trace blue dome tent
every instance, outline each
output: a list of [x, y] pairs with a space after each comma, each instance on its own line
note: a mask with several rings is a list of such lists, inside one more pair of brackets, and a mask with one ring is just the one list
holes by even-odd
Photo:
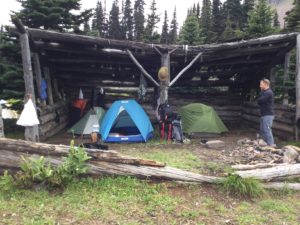
[[153, 133], [153, 128], [151, 123], [147, 115], [141, 106], [134, 100], [121, 100], [114, 102], [106, 113], [101, 123], [100, 127], [100, 131], [101, 137], [104, 142], [145, 142], [152, 137]]

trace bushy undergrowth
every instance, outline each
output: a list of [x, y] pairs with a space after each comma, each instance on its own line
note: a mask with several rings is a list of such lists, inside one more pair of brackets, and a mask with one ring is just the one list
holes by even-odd
[[253, 178], [243, 178], [235, 174], [232, 174], [220, 182], [221, 186], [227, 191], [232, 194], [235, 194], [242, 197], [259, 197], [263, 195], [264, 194], [264, 190], [261, 184], [257, 179]]
[[70, 149], [67, 157], [63, 157], [63, 163], [55, 167], [49, 161], [48, 163], [42, 155], [39, 159], [33, 158], [28, 158], [22, 157], [23, 161], [24, 161], [21, 165], [21, 170], [17, 172], [14, 176], [8, 175], [7, 170], [0, 180], [0, 189], [4, 190], [11, 189], [12, 186], [24, 188], [40, 187], [51, 188], [59, 188], [64, 187], [80, 175], [86, 173], [88, 169], [86, 162], [90, 157], [87, 154], [83, 148], [74, 146], [74, 141], [71, 141]]

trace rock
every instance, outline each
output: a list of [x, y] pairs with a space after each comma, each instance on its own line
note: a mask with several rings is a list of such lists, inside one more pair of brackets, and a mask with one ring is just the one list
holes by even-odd
[[283, 158], [283, 162], [286, 163], [291, 163], [295, 162], [295, 161], [298, 157], [299, 155], [297, 151], [295, 150], [290, 146], [287, 146], [283, 147], [284, 154]]
[[294, 149], [294, 150], [298, 152], [299, 155], [300, 153], [300, 148], [296, 146], [290, 145], [284, 147], [290, 147]]
[[225, 142], [218, 140], [213, 140], [211, 141], [207, 141], [205, 145], [207, 147], [213, 149], [221, 149], [225, 148]]
[[249, 141], [252, 141], [248, 138], [244, 138], [242, 139], [241, 139], [237, 141], [237, 145], [241, 145], [245, 144]]
[[267, 144], [263, 139], [259, 139], [258, 141], [258, 145], [262, 147], [268, 146], [267, 145]]

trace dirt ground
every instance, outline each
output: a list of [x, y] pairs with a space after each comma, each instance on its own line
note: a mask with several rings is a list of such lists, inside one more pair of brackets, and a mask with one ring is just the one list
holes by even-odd
[[[164, 142], [160, 142], [158, 138], [152, 141], [156, 143], [155, 148], [157, 149], [161, 148], [166, 151], [170, 151], [173, 149], [178, 149], [182, 148], [190, 150], [194, 154], [198, 156], [200, 160], [213, 162], [217, 163], [234, 164], [241, 162], [244, 159], [235, 154], [234, 158], [231, 154], [232, 150], [237, 146], [237, 141], [241, 139], [246, 138], [254, 139], [256, 135], [256, 131], [251, 129], [247, 130], [235, 129], [227, 133], [212, 137], [202, 136], [201, 135], [190, 138], [191, 143], [189, 144], [171, 143], [167, 144]], [[54, 144], [58, 144], [69, 145], [72, 138], [72, 135], [62, 131], [62, 132], [44, 142]], [[142, 144], [127, 143], [123, 144], [107, 143], [103, 143], [108, 146], [109, 150], [114, 150], [122, 152], [124, 154], [126, 154], [126, 150], [138, 147]], [[225, 148], [220, 150], [209, 149], [205, 147], [201, 144], [201, 140], [220, 140], [225, 142]], [[74, 138], [76, 146], [83, 143], [88, 143], [92, 140], [88, 137], [77, 136]], [[144, 152], [145, 150], [151, 151], [154, 146], [150, 144], [148, 147], [147, 143], [142, 147]]]

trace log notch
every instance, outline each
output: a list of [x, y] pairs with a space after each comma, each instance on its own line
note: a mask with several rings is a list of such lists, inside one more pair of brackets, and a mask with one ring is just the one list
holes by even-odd
[[[26, 94], [30, 94], [33, 102], [34, 106], [36, 106], [35, 99], [35, 94], [33, 81], [33, 77], [31, 59], [29, 40], [27, 32], [24, 26], [23, 25], [16, 17], [12, 16], [12, 21], [15, 25], [20, 33], [20, 36], [19, 36], [21, 48], [22, 58], [24, 76], [25, 88], [25, 92]], [[36, 126], [26, 127], [25, 130], [25, 135], [24, 135], [26, 140], [37, 141], [39, 140], [38, 128], [37, 124]]]
[[[296, 72], [296, 77], [295, 81], [296, 85], [296, 122], [299, 118], [300, 120], [300, 36], [298, 33], [297, 38], [297, 48], [296, 52], [297, 52], [296, 68], [297, 74]], [[298, 138], [298, 129], [296, 125], [295, 127], [295, 139], [297, 142]]]

